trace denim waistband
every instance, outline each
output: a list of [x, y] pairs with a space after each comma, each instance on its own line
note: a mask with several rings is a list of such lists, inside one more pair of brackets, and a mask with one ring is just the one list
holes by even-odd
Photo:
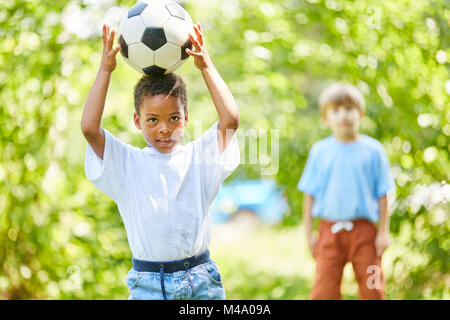
[[209, 250], [205, 250], [205, 251], [199, 254], [184, 259], [169, 261], [157, 262], [159, 261], [152, 261], [140, 260], [132, 257], [133, 269], [139, 272], [160, 272], [162, 269], [164, 273], [172, 273], [186, 270], [207, 262], [210, 260]]

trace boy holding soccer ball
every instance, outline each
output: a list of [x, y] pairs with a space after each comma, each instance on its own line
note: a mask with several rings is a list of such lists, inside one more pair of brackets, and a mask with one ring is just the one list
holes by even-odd
[[119, 211], [124, 223], [133, 257], [133, 266], [127, 277], [127, 284], [130, 291], [130, 299], [226, 299], [217, 265], [209, 257], [210, 224], [209, 207], [219, 190], [221, 184], [239, 164], [240, 154], [235, 133], [239, 123], [239, 113], [233, 96], [211, 61], [203, 41], [202, 29], [198, 23], [194, 27], [195, 35], [189, 35], [195, 50], [186, 49], [186, 53], [193, 57], [195, 66], [199, 69], [208, 88], [219, 117], [218, 121], [199, 138], [183, 146], [179, 144], [188, 120], [185, 85], [181, 77], [171, 74], [159, 77], [143, 76], [136, 86], [134, 94], [135, 105], [134, 122], [148, 144], [142, 149], [124, 143], [100, 126], [110, 77], [116, 66], [116, 56], [120, 47], [113, 48], [115, 31], [103, 26], [103, 54], [98, 74], [85, 103], [81, 123], [82, 132], [88, 143], [86, 152], [85, 165], [86, 175], [91, 182], [117, 203]]
[[[389, 218], [386, 193], [396, 187], [390, 174], [389, 162], [381, 143], [370, 137], [359, 134], [359, 123], [364, 114], [365, 99], [356, 87], [346, 84], [336, 83], [325, 89], [318, 101], [323, 121], [331, 130], [333, 134], [329, 137], [317, 142], [310, 151], [306, 166], [297, 188], [304, 193], [304, 207], [303, 211], [309, 248], [316, 261], [316, 269], [315, 280], [310, 299], [341, 299], [340, 286], [344, 267], [347, 262], [352, 263], [359, 289], [360, 297], [364, 299], [384, 299], [384, 293], [381, 269], [381, 255], [389, 243]], [[313, 233], [312, 217], [320, 219], [318, 240]], [[379, 226], [374, 226], [379, 220]]]

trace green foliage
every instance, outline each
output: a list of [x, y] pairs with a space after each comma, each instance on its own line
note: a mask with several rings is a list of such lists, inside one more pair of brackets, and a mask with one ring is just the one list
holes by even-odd
[[[231, 89], [240, 107], [241, 129], [279, 129], [279, 169], [275, 177], [286, 193], [291, 210], [280, 228], [288, 229], [301, 224], [302, 195], [295, 189], [312, 144], [331, 133], [321, 124], [317, 106], [317, 96], [326, 85], [334, 81], [346, 81], [358, 86], [365, 93], [367, 108], [361, 131], [382, 141], [390, 159], [398, 190], [392, 208], [393, 255], [388, 267], [387, 297], [399, 299], [448, 298], [449, 239], [450, 107], [449, 99], [450, 83], [448, 72], [450, 11], [443, 0], [407, 1], [403, 0], [375, 2], [371, 1], [303, 0], [272, 1], [226, 0], [218, 2], [198, 1], [187, 2], [187, 8], [194, 20], [201, 22], [206, 35], [206, 44], [214, 62]], [[80, 132], [81, 110], [100, 61], [101, 43], [98, 24], [106, 7], [97, 6], [88, 1], [69, 1], [6, 0], [0, 6], [0, 118], [3, 122], [0, 131], [0, 299], [123, 299], [127, 297], [125, 274], [131, 266], [131, 257], [122, 223], [115, 204], [91, 184], [84, 175], [84, 153], [86, 143]], [[132, 90], [139, 76], [119, 59], [118, 67], [113, 75], [102, 125], [126, 142], [143, 147], [144, 141], [132, 122]], [[236, 264], [225, 264], [224, 275], [231, 280], [232, 298], [306, 298], [305, 282], [298, 277], [300, 296], [293, 292], [294, 284], [290, 279], [264, 272], [252, 275], [249, 268], [244, 269], [252, 281], [239, 285], [233, 278], [243, 264], [242, 260], [236, 260]], [[199, 72], [189, 62], [178, 71], [187, 82], [190, 122], [202, 120], [205, 128], [217, 118]], [[92, 16], [97, 33], [83, 35], [70, 33], [62, 21], [74, 8]], [[231, 178], [259, 178], [261, 173], [257, 165], [242, 164]], [[119, 5], [130, 7], [135, 1], [118, 1]], [[116, 1], [104, 2], [112, 6]], [[273, 289], [285, 286], [283, 291]]]
[[[321, 90], [332, 81], [344, 81], [357, 85], [365, 95], [367, 108], [361, 131], [381, 141], [389, 156], [397, 184], [397, 195], [392, 207], [392, 230], [395, 244], [406, 247], [404, 252], [414, 253], [414, 260], [406, 255], [396, 257], [392, 267], [394, 271], [388, 282], [389, 296], [396, 298], [441, 298], [448, 295], [449, 232], [450, 226], [449, 216], [450, 126], [449, 82], [448, 78], [449, 32], [450, 12], [443, 1], [383, 1], [374, 5], [369, 1], [310, 1], [293, 0], [279, 2], [227, 1], [220, 6], [218, 15], [207, 15], [213, 8], [202, 5], [200, 13], [217, 64], [238, 99], [241, 110], [241, 127], [276, 128], [280, 129], [280, 168], [275, 178], [285, 190], [291, 207], [290, 215], [283, 221], [286, 227], [300, 223], [302, 198], [296, 187], [312, 144], [331, 133], [321, 124], [317, 106], [317, 97]], [[257, 169], [242, 165], [236, 175], [253, 178]]]

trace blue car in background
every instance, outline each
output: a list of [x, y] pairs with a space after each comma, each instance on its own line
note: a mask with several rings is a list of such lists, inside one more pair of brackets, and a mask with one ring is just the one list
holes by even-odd
[[212, 205], [211, 218], [212, 222], [218, 224], [227, 222], [233, 214], [239, 211], [252, 211], [263, 223], [274, 224], [280, 222], [288, 210], [288, 204], [282, 192], [278, 189], [275, 181], [266, 179], [259, 180], [233, 180], [231, 183], [222, 185], [221, 189]]

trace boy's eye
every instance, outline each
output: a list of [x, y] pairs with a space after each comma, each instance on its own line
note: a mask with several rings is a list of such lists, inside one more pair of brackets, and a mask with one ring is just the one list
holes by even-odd
[[152, 123], [156, 123], [157, 121], [157, 119], [155, 118], [151, 118], [147, 120], [148, 122]]
[[178, 116], [175, 116], [171, 117], [171, 120], [176, 121], [180, 120], [179, 119], [179, 117]]

